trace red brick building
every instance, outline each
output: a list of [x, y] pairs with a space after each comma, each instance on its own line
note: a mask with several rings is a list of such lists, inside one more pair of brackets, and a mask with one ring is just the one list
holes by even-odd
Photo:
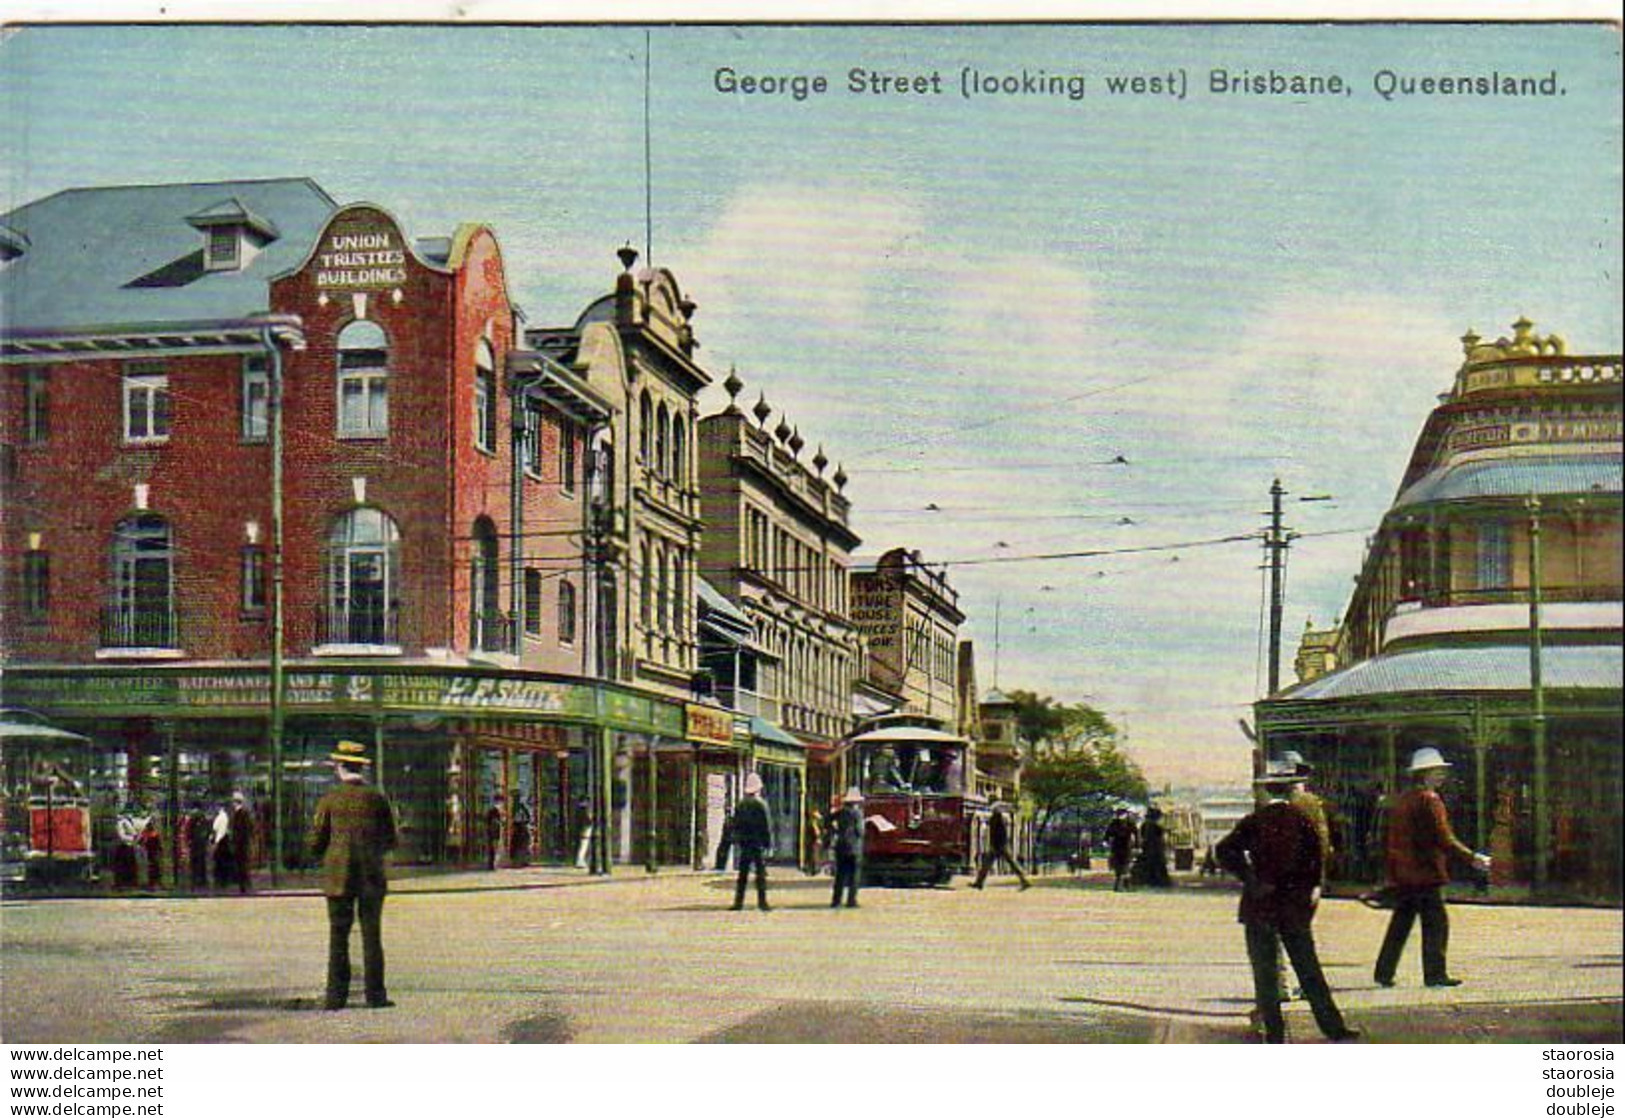
[[[260, 850], [280, 828], [290, 861], [334, 738], [368, 741], [402, 817], [405, 859], [574, 858], [577, 835], [609, 805], [602, 769], [611, 732], [685, 735], [684, 708], [636, 688], [599, 682], [586, 536], [590, 506], [611, 496], [591, 473], [588, 449], [612, 411], [586, 381], [542, 353], [517, 348], [521, 325], [497, 238], [486, 226], [461, 225], [451, 237], [413, 242], [384, 209], [337, 203], [308, 179], [67, 190], [0, 216], [0, 438], [4, 445], [0, 697], [91, 736], [87, 766], [99, 836], [109, 842], [111, 816], [126, 806], [161, 817], [167, 837], [186, 808], [247, 790], [261, 817]], [[27, 782], [7, 764], [7, 793]]]

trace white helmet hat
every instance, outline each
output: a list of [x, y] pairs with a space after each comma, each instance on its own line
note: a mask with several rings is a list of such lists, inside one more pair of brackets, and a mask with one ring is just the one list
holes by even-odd
[[744, 784], [744, 792], [748, 795], [752, 795], [759, 794], [763, 789], [763, 782], [761, 776], [755, 772], [751, 772], [746, 776]]
[[1413, 753], [1408, 771], [1412, 773], [1436, 769], [1446, 769], [1454, 767], [1444, 759], [1438, 749], [1431, 747], [1423, 747], [1418, 749]]

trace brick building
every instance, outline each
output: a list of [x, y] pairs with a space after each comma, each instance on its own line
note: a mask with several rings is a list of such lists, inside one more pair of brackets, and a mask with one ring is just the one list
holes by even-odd
[[[2, 216], [0, 432], [4, 450], [1, 700], [33, 709], [92, 737], [87, 767], [100, 841], [125, 803], [158, 814], [168, 836], [185, 807], [247, 790], [261, 818], [260, 843], [281, 832], [291, 862], [334, 737], [368, 741], [401, 815], [404, 860], [573, 858], [578, 834], [610, 813], [609, 748], [617, 733], [686, 736], [684, 705], [599, 676], [601, 616], [586, 540], [614, 497], [589, 452], [611, 425], [611, 403], [545, 352], [523, 349], [498, 239], [482, 225], [414, 243], [384, 209], [338, 203], [307, 179], [66, 190]], [[7, 769], [8, 795], [27, 779]]]

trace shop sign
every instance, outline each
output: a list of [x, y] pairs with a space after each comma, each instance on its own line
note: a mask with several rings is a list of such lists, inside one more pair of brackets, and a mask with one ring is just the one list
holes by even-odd
[[730, 711], [691, 703], [686, 705], [687, 727], [686, 736], [688, 740], [726, 746], [732, 744], [734, 739], [734, 717]]

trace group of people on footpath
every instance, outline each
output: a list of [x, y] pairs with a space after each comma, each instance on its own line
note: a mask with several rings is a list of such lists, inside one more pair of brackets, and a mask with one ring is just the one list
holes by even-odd
[[[1331, 1041], [1357, 1040], [1362, 1033], [1345, 1022], [1324, 976], [1312, 932], [1332, 849], [1323, 806], [1306, 784], [1314, 770], [1294, 753], [1269, 763], [1254, 783], [1264, 803], [1241, 820], [1214, 850], [1217, 863], [1244, 883], [1237, 920], [1242, 924], [1254, 983], [1255, 1015], [1269, 1044], [1285, 1041], [1281, 953], [1285, 953], [1321, 1032]], [[1408, 767], [1414, 785], [1395, 802], [1388, 825], [1386, 853], [1387, 896], [1394, 910], [1373, 970], [1374, 982], [1385, 987], [1394, 986], [1401, 956], [1413, 924], [1421, 917], [1423, 983], [1431, 988], [1460, 985], [1447, 968], [1448, 920], [1441, 891], [1450, 878], [1449, 863], [1453, 858], [1468, 862], [1479, 872], [1488, 872], [1489, 856], [1472, 851], [1455, 836], [1439, 790], [1452, 768], [1435, 747], [1416, 749]]]
[[[210, 813], [201, 801], [194, 801], [187, 813], [178, 819], [179, 843], [172, 851], [177, 887], [184, 879], [194, 890], [208, 889], [211, 879], [216, 888], [235, 888], [244, 893], [250, 892], [256, 822], [243, 791], [235, 791], [228, 803], [219, 805]], [[165, 842], [157, 815], [128, 805], [115, 820], [115, 840], [110, 860], [114, 889], [126, 890], [140, 887], [144, 878], [147, 890], [162, 889]]]
[[1172, 884], [1167, 865], [1167, 841], [1160, 808], [1153, 805], [1147, 808], [1144, 823], [1138, 823], [1127, 807], [1118, 807], [1103, 833], [1108, 853], [1108, 866], [1113, 875], [1113, 892], [1127, 891], [1138, 885], [1165, 889]]

